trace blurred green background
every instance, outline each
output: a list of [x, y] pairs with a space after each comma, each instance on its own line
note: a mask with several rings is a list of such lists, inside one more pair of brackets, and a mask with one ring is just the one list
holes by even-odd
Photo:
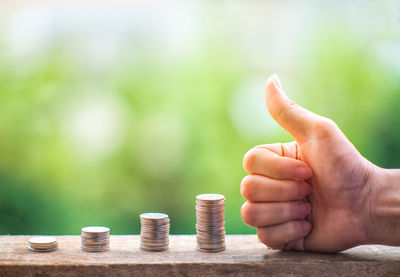
[[245, 225], [240, 218], [240, 207], [244, 201], [239, 192], [239, 184], [245, 173], [242, 168], [242, 157], [248, 149], [258, 144], [290, 141], [291, 137], [270, 118], [264, 107], [263, 90], [267, 77], [276, 71], [290, 97], [305, 107], [335, 120], [363, 155], [382, 167], [400, 167], [400, 5], [398, 1], [141, 1], [104, 3], [66, 1], [26, 3], [2, 2], [0, 25], [0, 234], [78, 234], [82, 226], [103, 225], [111, 228], [113, 234], [134, 234], [139, 232], [139, 213], [152, 211], [168, 213], [171, 219], [171, 234], [195, 233], [195, 195], [202, 193], [220, 193], [226, 196], [226, 233], [255, 233], [254, 229]]

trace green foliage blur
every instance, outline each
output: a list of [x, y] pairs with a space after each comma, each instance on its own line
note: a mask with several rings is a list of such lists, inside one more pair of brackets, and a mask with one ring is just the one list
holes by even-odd
[[[279, 66], [267, 60], [264, 68], [255, 67], [245, 51], [236, 45], [237, 41], [229, 37], [229, 24], [214, 28], [223, 9], [219, 5], [213, 9], [215, 19], [198, 35], [200, 43], [187, 54], [160, 59], [158, 54], [165, 49], [146, 44], [135, 56], [127, 50], [116, 54], [118, 62], [105, 71], [94, 69], [70, 54], [71, 38], [67, 36], [58, 38], [34, 61], [26, 57], [17, 60], [9, 56], [0, 30], [0, 131], [0, 234], [79, 234], [81, 226], [102, 225], [110, 227], [113, 234], [139, 234], [139, 214], [143, 212], [165, 212], [171, 217], [171, 234], [190, 234], [195, 232], [195, 195], [203, 193], [220, 193], [226, 195], [226, 233], [255, 233], [254, 229], [245, 225], [240, 218], [240, 207], [244, 201], [239, 192], [240, 181], [245, 175], [242, 166], [242, 158], [248, 149], [258, 144], [290, 141], [291, 137], [272, 122], [265, 110], [265, 126], [261, 125], [259, 132], [246, 131], [251, 124], [252, 103], [245, 101], [248, 80], [256, 79], [257, 102], [263, 104], [263, 85], [268, 76], [277, 71], [289, 96], [308, 109], [334, 119], [362, 154], [375, 163], [384, 167], [400, 167], [400, 79], [399, 60], [389, 59], [374, 47], [376, 41], [383, 38], [379, 35], [362, 36], [357, 30], [350, 28], [347, 21], [338, 22], [335, 13], [317, 18], [318, 24], [302, 39], [296, 59]], [[382, 35], [384, 40], [399, 45], [399, 33]], [[259, 38], [275, 44], [275, 48], [284, 47], [280, 42], [269, 41], [268, 32]], [[261, 58], [271, 51], [267, 47], [256, 54]], [[276, 60], [285, 60], [285, 52], [281, 52]]]

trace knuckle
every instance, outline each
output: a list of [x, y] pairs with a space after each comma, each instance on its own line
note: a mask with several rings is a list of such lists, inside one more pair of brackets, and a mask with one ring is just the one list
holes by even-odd
[[295, 109], [299, 108], [299, 105], [290, 99], [287, 99], [287, 105], [288, 109]]
[[290, 202], [286, 204], [282, 210], [283, 214], [286, 219], [290, 219], [295, 217], [298, 213], [297, 208], [298, 206], [296, 202]]
[[289, 99], [287, 99], [285, 105], [277, 107], [275, 111], [274, 110], [274, 115], [278, 122], [279, 121], [284, 117], [287, 116], [288, 112], [289, 112], [294, 109], [298, 109], [298, 105], [296, 103]]
[[256, 191], [254, 176], [250, 175], [248, 175], [244, 177], [241, 182], [240, 189], [241, 194], [245, 199], [249, 200], [253, 200], [255, 195], [255, 189]]
[[293, 213], [293, 218], [302, 219], [305, 217], [304, 212], [304, 206], [305, 208], [307, 204], [306, 204], [302, 201], [297, 201], [293, 203], [293, 208], [292, 215]]
[[293, 221], [289, 222], [288, 226], [287, 227], [287, 237], [295, 237], [299, 234], [303, 232], [302, 230], [301, 221], [300, 221], [296, 220], [298, 221]]
[[292, 188], [288, 186], [284, 185], [283, 185], [279, 187], [279, 192], [283, 200], [290, 200], [293, 193], [292, 190]]
[[320, 136], [324, 137], [329, 135], [336, 131], [338, 127], [334, 121], [328, 118], [322, 117], [321, 117], [313, 123], [313, 131]]
[[254, 165], [256, 162], [257, 157], [257, 153], [256, 149], [252, 148], [254, 149], [249, 150], [245, 155], [243, 159], [243, 167], [246, 171], [250, 173], [254, 167]]
[[273, 160], [272, 159], [275, 168], [279, 173], [284, 172], [288, 170], [287, 166], [288, 165], [283, 162], [282, 161], [280, 157], [274, 157]]
[[260, 241], [264, 244], [270, 247], [275, 244], [273, 240], [272, 240], [270, 235], [268, 234], [268, 230], [265, 228], [258, 228], [257, 233], [257, 235]]
[[307, 192], [305, 192], [305, 188], [307, 190], [309, 186], [306, 182], [302, 181], [298, 182], [295, 183], [293, 187], [294, 187], [295, 193], [294, 197], [297, 199], [303, 199], [307, 194]]
[[255, 213], [255, 205], [251, 203], [247, 202], [246, 202], [242, 205], [241, 210], [241, 215], [242, 219], [247, 225], [251, 226], [255, 226], [257, 219], [257, 213]]
[[280, 157], [275, 156], [270, 159], [270, 164], [268, 165], [270, 169], [271, 173], [270, 172], [271, 176], [277, 179], [289, 179], [292, 174], [292, 166]]
[[286, 190], [285, 194], [286, 198], [285, 199], [289, 201], [297, 200], [297, 199], [301, 198], [301, 189], [297, 182], [296, 183], [292, 182], [290, 183], [288, 183], [287, 186], [284, 186], [285, 191]]

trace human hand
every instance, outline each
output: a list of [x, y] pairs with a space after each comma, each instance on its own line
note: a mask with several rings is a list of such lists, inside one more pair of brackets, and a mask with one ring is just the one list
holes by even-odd
[[[389, 174], [362, 157], [333, 121], [313, 113], [299, 106], [287, 98], [276, 75], [273, 75], [266, 84], [266, 102], [268, 110], [272, 117], [296, 139], [292, 142], [262, 145], [254, 147], [245, 155], [243, 163], [245, 170], [250, 174], [243, 179], [241, 185], [241, 192], [246, 201], [241, 210], [243, 220], [249, 225], [258, 228], [258, 236], [263, 243], [275, 249], [290, 250], [305, 250], [327, 252], [337, 252], [357, 245], [371, 243], [397, 243], [384, 238], [373, 224], [378, 222], [383, 226], [392, 226], [384, 214], [390, 210], [386, 200], [379, 196], [379, 192], [384, 190], [385, 185], [379, 185], [377, 180], [388, 180], [387, 175], [397, 175], [393, 173]], [[390, 202], [400, 204], [399, 197]], [[386, 199], [390, 199], [390, 193], [386, 192]], [[391, 192], [399, 189], [392, 188]]]

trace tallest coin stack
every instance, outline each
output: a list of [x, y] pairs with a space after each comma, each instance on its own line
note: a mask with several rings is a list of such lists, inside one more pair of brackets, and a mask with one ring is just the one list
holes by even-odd
[[197, 242], [197, 249], [206, 252], [219, 252], [225, 250], [225, 219], [224, 212], [225, 196], [218, 194], [201, 194], [196, 197], [196, 228], [197, 234], [196, 238]]

